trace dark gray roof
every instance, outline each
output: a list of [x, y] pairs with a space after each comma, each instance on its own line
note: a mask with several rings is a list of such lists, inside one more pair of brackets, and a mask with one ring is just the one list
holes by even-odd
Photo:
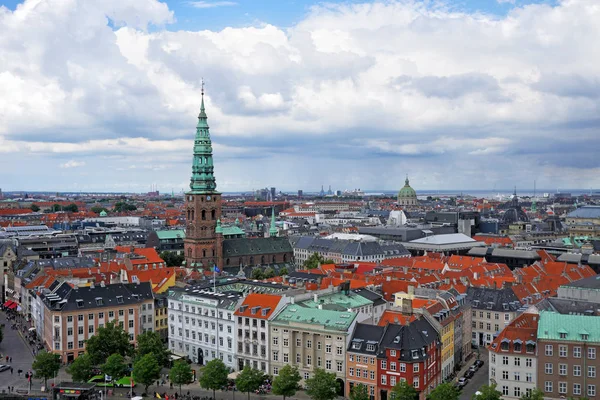
[[41, 296], [44, 305], [52, 310], [71, 311], [97, 309], [108, 307], [117, 307], [137, 304], [149, 299], [154, 299], [150, 282], [124, 284], [96, 285], [93, 287], [71, 287], [68, 283], [64, 282], [54, 293], [43, 292]]
[[287, 239], [283, 237], [277, 237], [275, 238], [247, 238], [227, 239], [223, 241], [223, 257], [236, 257], [248, 255], [259, 255], [285, 253], [293, 253], [293, 249]]
[[595, 275], [597, 276], [594, 276], [582, 279], [562, 285], [560, 286], [573, 287], [591, 289], [600, 289], [600, 275]]
[[495, 289], [476, 287], [469, 287], [467, 290], [467, 301], [471, 304], [474, 309], [488, 310], [501, 312], [514, 311], [518, 310], [522, 305], [518, 298], [510, 287], [499, 289]]
[[93, 258], [88, 256], [86, 257], [63, 257], [59, 258], [38, 260], [38, 265], [43, 268], [49, 267], [55, 269], [62, 269], [85, 268], [92, 268], [96, 266]]
[[552, 297], [544, 299], [536, 304], [536, 308], [541, 311], [552, 311], [560, 314], [577, 315], [598, 315], [598, 307], [597, 303], [582, 301], [557, 298]]
[[430, 323], [425, 318], [420, 318], [407, 325], [388, 324], [384, 336], [381, 341], [378, 357], [386, 358], [385, 349], [396, 349], [400, 351], [399, 360], [411, 362], [418, 361], [422, 361], [427, 358], [427, 354], [424, 348], [429, 346], [434, 342], [438, 340], [438, 334]]
[[[294, 241], [294, 248], [307, 250], [311, 252], [322, 252], [337, 253], [351, 256], [360, 257], [379, 255], [385, 255], [385, 251], [379, 243], [375, 242], [360, 242], [351, 240], [337, 239], [328, 239], [312, 236], [306, 236]], [[405, 255], [407, 252], [402, 245], [386, 245], [387, 251], [397, 251], [399, 255]]]
[[[385, 327], [368, 324], [357, 323], [348, 347], [348, 352], [375, 355], [379, 352], [379, 346], [382, 338], [385, 331]], [[374, 345], [370, 351], [371, 347], [367, 345]]]
[[401, 244], [399, 243], [387, 243], [385, 244], [381, 244], [381, 248], [384, 252], [385, 255], [393, 255], [398, 257], [403, 256], [408, 256], [412, 254]]
[[361, 289], [353, 289], [352, 292], [353, 292], [371, 301], [372, 301], [374, 306], [378, 306], [386, 303], [382, 296], [370, 290], [363, 288], [359, 288]]

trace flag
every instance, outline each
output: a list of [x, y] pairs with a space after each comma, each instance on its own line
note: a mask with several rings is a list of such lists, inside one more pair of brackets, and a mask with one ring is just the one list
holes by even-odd
[[111, 381], [112, 379], [112, 377], [108, 375], [105, 374], [105, 378], [104, 376], [105, 381]]
[[222, 271], [215, 265], [213, 271], [219, 273]]

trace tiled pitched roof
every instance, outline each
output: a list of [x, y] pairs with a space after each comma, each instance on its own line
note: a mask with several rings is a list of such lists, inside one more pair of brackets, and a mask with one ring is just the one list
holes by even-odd
[[246, 297], [243, 302], [234, 314], [238, 316], [242, 316], [260, 319], [269, 319], [277, 307], [282, 298], [281, 296], [269, 294], [250, 293]]
[[[515, 350], [515, 343], [518, 343], [522, 346], [520, 352], [525, 354], [527, 342], [535, 344], [537, 341], [537, 337], [538, 325], [540, 317], [538, 314], [528, 313], [523, 313], [508, 324], [493, 341], [488, 347], [489, 350], [497, 353], [507, 351], [511, 352]], [[504, 349], [502, 349], [502, 344], [506, 342]]]

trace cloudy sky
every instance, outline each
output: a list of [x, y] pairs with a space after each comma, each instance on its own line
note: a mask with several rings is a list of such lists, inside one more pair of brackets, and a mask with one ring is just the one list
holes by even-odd
[[304, 0], [172, 1], [142, 0], [7, 0], [0, 9], [0, 188], [6, 190], [115, 191], [148, 191], [153, 183], [162, 191], [188, 189], [201, 78], [206, 81], [206, 102], [213, 141], [218, 190], [239, 191], [271, 186], [284, 190], [352, 189], [398, 189], [407, 173], [415, 190], [532, 188], [535, 179], [539, 189], [600, 188], [600, 111], [600, 2], [596, 0], [484, 0], [337, 2], [320, 3]]

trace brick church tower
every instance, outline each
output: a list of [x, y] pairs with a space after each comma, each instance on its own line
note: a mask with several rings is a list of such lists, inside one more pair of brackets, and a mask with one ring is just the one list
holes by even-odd
[[191, 190], [185, 194], [186, 230], [186, 237], [184, 241], [186, 267], [197, 269], [210, 269], [215, 265], [222, 269], [223, 237], [220, 223], [221, 213], [221, 195], [216, 189], [212, 153], [212, 147], [204, 104], [204, 90], [202, 86], [202, 101], [195, 135], [192, 174], [190, 186]]

